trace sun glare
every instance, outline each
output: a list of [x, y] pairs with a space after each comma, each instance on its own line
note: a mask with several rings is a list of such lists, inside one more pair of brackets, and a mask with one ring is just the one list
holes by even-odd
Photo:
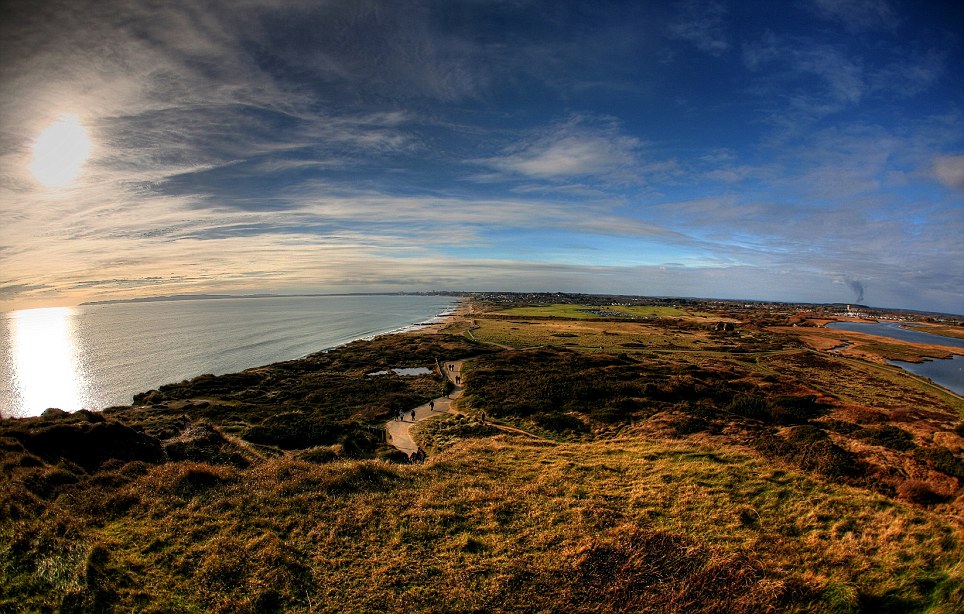
[[76, 115], [64, 115], [44, 130], [37, 139], [33, 149], [34, 158], [29, 170], [39, 182], [48, 187], [61, 187], [69, 185], [81, 172], [91, 150], [91, 143], [87, 131]]
[[76, 410], [88, 403], [85, 377], [79, 361], [74, 309], [68, 308], [44, 308], [16, 311], [6, 315], [11, 355], [3, 358], [10, 360], [14, 375], [13, 405], [19, 405], [18, 413], [22, 416], [37, 415], [50, 406], [68, 410]]

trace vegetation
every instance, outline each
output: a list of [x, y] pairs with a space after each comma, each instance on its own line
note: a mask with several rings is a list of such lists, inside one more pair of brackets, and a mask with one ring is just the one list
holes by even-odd
[[[964, 478], [964, 405], [953, 395], [865, 361], [844, 359], [806, 348], [796, 336], [768, 329], [744, 313], [733, 331], [716, 331], [714, 319], [668, 314], [652, 320], [624, 321], [608, 318], [527, 320], [477, 313], [447, 333], [387, 336], [294, 361], [223, 376], [205, 376], [138, 395], [136, 406], [70, 414], [50, 410], [42, 417], [0, 422], [0, 611], [269, 611], [640, 611], [755, 612], [960, 611], [964, 605], [961, 482]], [[370, 373], [465, 358], [459, 414], [440, 415], [414, 426], [413, 434], [430, 455], [425, 465], [408, 465], [382, 441], [379, 429], [397, 408], [411, 408], [443, 393], [442, 377]]]

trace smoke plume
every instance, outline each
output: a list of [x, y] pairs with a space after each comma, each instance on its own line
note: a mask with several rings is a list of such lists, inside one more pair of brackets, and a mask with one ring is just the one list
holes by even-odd
[[855, 302], [859, 304], [863, 302], [864, 296], [864, 288], [862, 282], [855, 280], [848, 280], [846, 283], [855, 294]]

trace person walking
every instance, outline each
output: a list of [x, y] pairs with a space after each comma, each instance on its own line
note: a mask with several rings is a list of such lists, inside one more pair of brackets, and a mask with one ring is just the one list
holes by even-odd
[[434, 407], [435, 405], [434, 400], [431, 400], [430, 403], [430, 411], [434, 411]]
[[413, 409], [412, 408], [411, 413], [412, 422], [415, 422], [416, 420], [416, 411]]

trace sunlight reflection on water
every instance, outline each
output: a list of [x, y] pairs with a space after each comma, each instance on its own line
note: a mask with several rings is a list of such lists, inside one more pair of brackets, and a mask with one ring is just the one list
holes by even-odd
[[6, 315], [6, 332], [9, 337], [9, 356], [5, 357], [11, 370], [13, 389], [7, 392], [13, 397], [12, 405], [36, 414], [51, 406], [71, 411], [89, 404], [86, 378], [79, 359], [76, 332], [75, 310], [71, 308], [45, 308], [16, 311]]

